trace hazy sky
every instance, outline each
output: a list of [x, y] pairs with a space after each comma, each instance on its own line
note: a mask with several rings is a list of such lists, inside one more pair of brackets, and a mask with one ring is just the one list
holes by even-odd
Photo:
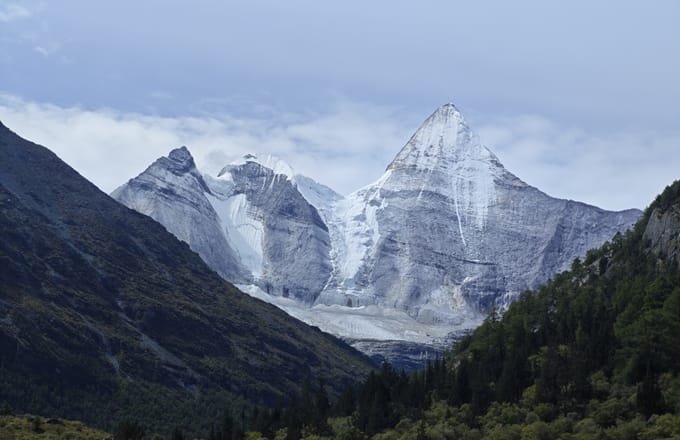
[[144, 169], [152, 160], [186, 143], [204, 169], [214, 172], [235, 156], [254, 151], [279, 155], [296, 169], [345, 194], [376, 179], [422, 121], [440, 104], [453, 102], [464, 112], [471, 126], [514, 174], [552, 195], [584, 201], [611, 209], [643, 207], [680, 173], [680, 1], [478, 1], [264, 1], [152, 0], [103, 2], [87, 0], [29, 1], [0, 1], [0, 120], [23, 136], [48, 146], [107, 193]]

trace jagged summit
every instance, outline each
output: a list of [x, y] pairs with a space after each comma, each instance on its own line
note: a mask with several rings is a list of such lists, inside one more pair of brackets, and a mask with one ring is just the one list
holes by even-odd
[[[496, 156], [480, 142], [479, 138], [468, 126], [462, 114], [455, 105], [449, 103], [440, 107], [423, 122], [387, 168], [386, 172], [373, 186], [381, 191], [373, 191], [371, 197], [376, 204], [382, 197], [382, 191], [405, 191], [417, 194], [416, 201], [420, 201], [426, 194], [440, 194], [448, 198], [455, 208], [456, 218], [461, 220], [457, 225], [461, 237], [466, 237], [465, 230], [468, 226], [483, 230], [487, 223], [489, 208], [497, 203], [497, 185], [500, 181], [517, 179], [506, 171]], [[466, 239], [462, 238], [463, 245], [467, 243]]]
[[455, 124], [462, 124], [467, 126], [465, 119], [461, 111], [452, 103], [446, 103], [437, 108], [426, 120], [425, 123], [434, 123], [434, 124], [451, 121]]
[[154, 162], [146, 171], [152, 171], [156, 174], [163, 174], [166, 170], [177, 176], [186, 175], [190, 175], [194, 178], [200, 181], [201, 185], [204, 185], [201, 177], [198, 171], [193, 157], [189, 150], [185, 145], [170, 151], [167, 156], [161, 157]]
[[440, 107], [427, 118], [397, 155], [387, 168], [387, 170], [393, 170], [405, 168], [411, 168], [430, 171], [437, 168], [446, 167], [452, 162], [468, 159], [498, 162], [497, 157], [481, 144], [479, 138], [469, 127], [463, 115], [455, 105], [448, 103]]
[[401, 309], [422, 323], [443, 323], [452, 327], [470, 326], [495, 304], [502, 306], [527, 287], [535, 286], [568, 267], [572, 259], [631, 225], [639, 215], [638, 211], [616, 213], [553, 198], [526, 184], [504, 168], [496, 156], [480, 142], [454, 104], [444, 104], [425, 120], [376, 182], [349, 195], [346, 202], [338, 204], [337, 227], [331, 227], [332, 248], [335, 256], [333, 277], [319, 299], [327, 304], [378, 305]]
[[189, 150], [186, 146], [181, 146], [181, 147], [174, 149], [169, 153], [168, 157], [169, 159], [178, 163], [182, 165], [188, 165], [195, 166], [194, 160]]

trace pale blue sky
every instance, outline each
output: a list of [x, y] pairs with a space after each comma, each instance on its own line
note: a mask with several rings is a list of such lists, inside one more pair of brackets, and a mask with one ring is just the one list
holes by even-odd
[[[149, 160], [177, 146], [163, 143], [192, 141], [200, 162], [211, 163], [252, 148], [281, 155], [295, 168], [345, 193], [376, 178], [422, 119], [442, 103], [453, 101], [511, 171], [550, 194], [594, 203], [607, 208], [643, 207], [663, 186], [680, 175], [680, 28], [680, 1], [647, 2], [443, 1], [187, 1], [156, 0], [103, 2], [86, 0], [34, 1], [0, 1], [0, 118], [25, 136], [46, 143], [106, 191], [142, 170]], [[135, 143], [135, 148], [111, 144], [111, 132], [125, 128], [140, 138], [113, 136], [121, 142]], [[201, 130], [211, 120], [209, 142]], [[328, 170], [327, 159], [334, 159], [334, 170]]]

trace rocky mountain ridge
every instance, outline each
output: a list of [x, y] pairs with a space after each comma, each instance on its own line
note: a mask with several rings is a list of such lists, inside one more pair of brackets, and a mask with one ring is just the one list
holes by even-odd
[[[198, 207], [208, 199], [219, 216], [218, 225], [222, 235], [248, 269], [252, 280], [246, 290], [281, 307], [295, 316], [345, 338], [359, 340], [373, 339], [418, 342], [432, 341], [474, 328], [493, 307], [504, 307], [523, 290], [537, 285], [570, 266], [572, 260], [630, 227], [642, 213], [637, 210], [610, 212], [578, 202], [553, 198], [512, 175], [470, 129], [460, 111], [450, 103], [438, 108], [420, 127], [387, 167], [384, 175], [374, 183], [344, 197], [303, 176], [296, 175], [291, 167], [275, 160], [247, 156], [215, 177], [202, 174], [207, 188], [194, 185], [192, 193]], [[169, 201], [153, 187], [140, 188], [140, 184], [151, 178], [148, 170], [112, 193], [121, 202], [161, 221], [171, 231], [182, 229], [173, 223], [183, 218]], [[208, 252], [185, 231], [176, 235], [201, 255]], [[199, 213], [197, 220], [215, 225], [214, 218]], [[235, 244], [240, 236], [248, 246]], [[183, 186], [183, 179], [177, 179], [173, 186]]]

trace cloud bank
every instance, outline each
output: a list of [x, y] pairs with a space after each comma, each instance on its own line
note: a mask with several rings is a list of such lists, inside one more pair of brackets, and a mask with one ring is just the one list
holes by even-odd
[[265, 153], [274, 154], [290, 164], [297, 173], [307, 175], [343, 193], [347, 193], [378, 178], [391, 158], [405, 141], [410, 129], [396, 122], [395, 110], [341, 101], [328, 112], [321, 114], [283, 114], [258, 117], [236, 117], [227, 113], [198, 117], [163, 117], [121, 112], [109, 109], [87, 110], [76, 107], [65, 108], [49, 104], [26, 101], [10, 95], [0, 95], [0, 120], [21, 136], [48, 147], [102, 190], [108, 192], [140, 173], [152, 162], [172, 149], [184, 145], [188, 146], [201, 170], [215, 174], [226, 164], [248, 153]]
[[[49, 148], [105, 192], [109, 192], [141, 172], [157, 158], [182, 145], [188, 145], [202, 171], [215, 174], [227, 163], [247, 153], [267, 153], [276, 155], [290, 164], [296, 172], [309, 176], [345, 195], [377, 179], [426, 115], [406, 115], [402, 110], [340, 100], [322, 113], [264, 113], [259, 116], [241, 117], [226, 113], [189, 117], [162, 117], [104, 109], [91, 110], [29, 101], [6, 94], [0, 96], [0, 120], [20, 135]], [[608, 209], [643, 208], [669, 183], [680, 176], [680, 133], [637, 132], [632, 130], [606, 134], [596, 134], [572, 127], [565, 127], [542, 116], [520, 115], [470, 122], [485, 144], [497, 154], [506, 168], [528, 183], [554, 196], [583, 201]]]
[[514, 117], [498, 118], [480, 125], [477, 130], [485, 144], [490, 146], [507, 168], [528, 183], [556, 197], [571, 199], [588, 203], [607, 209], [645, 208], [665, 187], [680, 177], [680, 131], [666, 133], [643, 130], [625, 129], [614, 132], [596, 133], [576, 127], [565, 126], [541, 116], [533, 115], [522, 115]]

